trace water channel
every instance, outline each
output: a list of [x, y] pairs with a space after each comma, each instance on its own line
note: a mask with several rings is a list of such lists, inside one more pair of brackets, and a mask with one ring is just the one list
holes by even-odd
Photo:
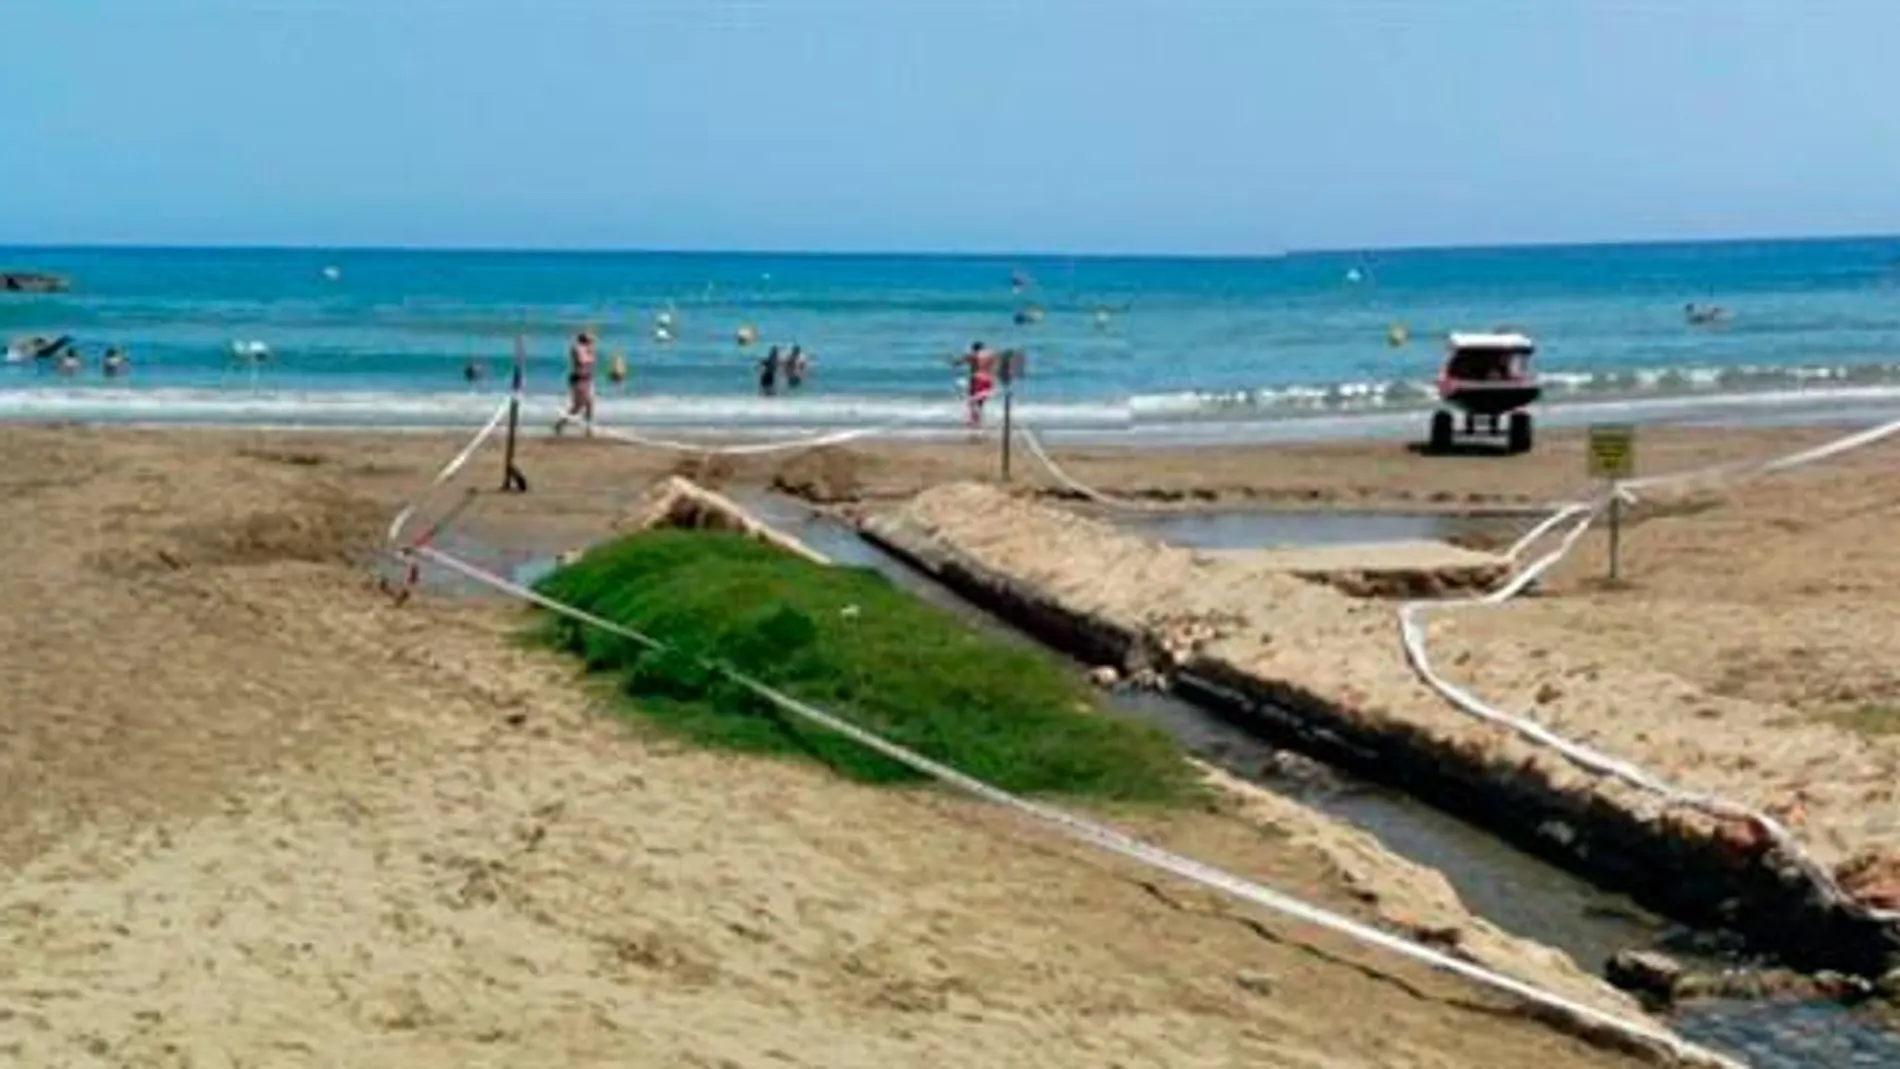
[[[1607, 893], [1474, 827], [1390, 789], [1374, 786], [1279, 749], [1246, 729], [1175, 696], [1145, 692], [1116, 692], [1106, 696], [1111, 710], [1162, 726], [1199, 758], [1372, 834], [1391, 852], [1442, 873], [1471, 911], [1507, 931], [1566, 952], [1583, 968], [1597, 973], [1618, 949], [1661, 946], [1693, 969], [1713, 969], [1734, 963], [1683, 949], [1721, 941], [1698, 938], [1618, 895]], [[1781, 1001], [1733, 1002], [1703, 1002], [1678, 1010], [1671, 1022], [1683, 1035], [1736, 1056], [1761, 1069], [1827, 1069], [1900, 1065], [1900, 1036], [1863, 1011], [1831, 1003]], [[1522, 517], [1338, 512], [1204, 512], [1143, 515], [1117, 521], [1144, 535], [1194, 548], [1229, 549], [1506, 535], [1526, 525]], [[948, 610], [1006, 641], [1036, 645], [1036, 641], [863, 540], [850, 525], [779, 494], [738, 495], [754, 514], [842, 565], [873, 568], [912, 594]], [[440, 545], [528, 583], [553, 566], [544, 553], [497, 553], [493, 547], [459, 544], [450, 533]]]

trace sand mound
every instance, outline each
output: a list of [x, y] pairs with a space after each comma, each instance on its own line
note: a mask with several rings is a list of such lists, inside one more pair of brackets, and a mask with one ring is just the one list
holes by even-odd
[[615, 525], [626, 532], [662, 528], [721, 531], [740, 533], [821, 565], [831, 562], [795, 538], [785, 535], [759, 520], [736, 502], [675, 475], [662, 483], [633, 516]]
[[825, 448], [801, 453], [779, 466], [771, 477], [771, 485], [776, 489], [815, 503], [826, 504], [855, 500], [863, 489], [861, 474], [862, 462], [856, 454], [840, 448]]
[[298, 499], [281, 508], [248, 511], [233, 520], [186, 524], [176, 532], [179, 548], [173, 559], [186, 563], [211, 566], [253, 565], [282, 561], [317, 563], [350, 563], [365, 560], [388, 521], [385, 512], [373, 502], [327, 487], [315, 486], [300, 493]]

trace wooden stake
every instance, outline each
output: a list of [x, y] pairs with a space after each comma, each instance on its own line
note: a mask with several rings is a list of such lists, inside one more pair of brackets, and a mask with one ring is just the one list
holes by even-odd
[[1018, 351], [1010, 350], [1002, 354], [999, 378], [1003, 389], [1002, 408], [1002, 435], [1000, 460], [1001, 480], [1007, 484], [1012, 478], [1013, 413], [1013, 384], [1017, 369]]
[[1610, 485], [1608, 549], [1608, 579], [1611, 584], [1619, 582], [1620, 562], [1620, 528], [1622, 499], [1619, 481], [1612, 479]]
[[1013, 389], [1005, 382], [1002, 403], [1001, 479], [1006, 483], [1011, 480], [1012, 443], [1013, 437], [1013, 418], [1012, 407]]
[[528, 482], [516, 464], [517, 442], [519, 427], [520, 399], [525, 383], [526, 345], [523, 335], [517, 335], [515, 343], [514, 362], [511, 380], [511, 394], [505, 447], [503, 492], [528, 492]]

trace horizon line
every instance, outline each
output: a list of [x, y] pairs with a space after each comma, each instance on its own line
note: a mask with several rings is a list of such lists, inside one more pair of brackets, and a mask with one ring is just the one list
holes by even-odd
[[1064, 251], [1060, 250], [833, 249], [653, 246], [557, 246], [469, 244], [336, 244], [267, 242], [180, 243], [160, 242], [0, 242], [0, 249], [11, 251], [221, 251], [508, 255], [653, 256], [762, 258], [766, 257], [956, 259], [1266, 261], [1300, 257], [1366, 256], [1397, 253], [1521, 251], [1593, 248], [1631, 248], [1691, 245], [1794, 244], [1840, 241], [1900, 241], [1900, 232], [1823, 232], [1802, 234], [1774, 233], [1712, 237], [1632, 237], [1590, 240], [1529, 239], [1497, 242], [1294, 247], [1256, 252]]

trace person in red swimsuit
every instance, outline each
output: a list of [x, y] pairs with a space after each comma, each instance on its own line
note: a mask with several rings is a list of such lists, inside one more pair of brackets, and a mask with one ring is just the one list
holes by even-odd
[[968, 408], [967, 425], [972, 428], [981, 426], [985, 404], [995, 387], [996, 355], [979, 341], [974, 343], [968, 352], [952, 360], [953, 366], [965, 366], [968, 370], [967, 402]]

